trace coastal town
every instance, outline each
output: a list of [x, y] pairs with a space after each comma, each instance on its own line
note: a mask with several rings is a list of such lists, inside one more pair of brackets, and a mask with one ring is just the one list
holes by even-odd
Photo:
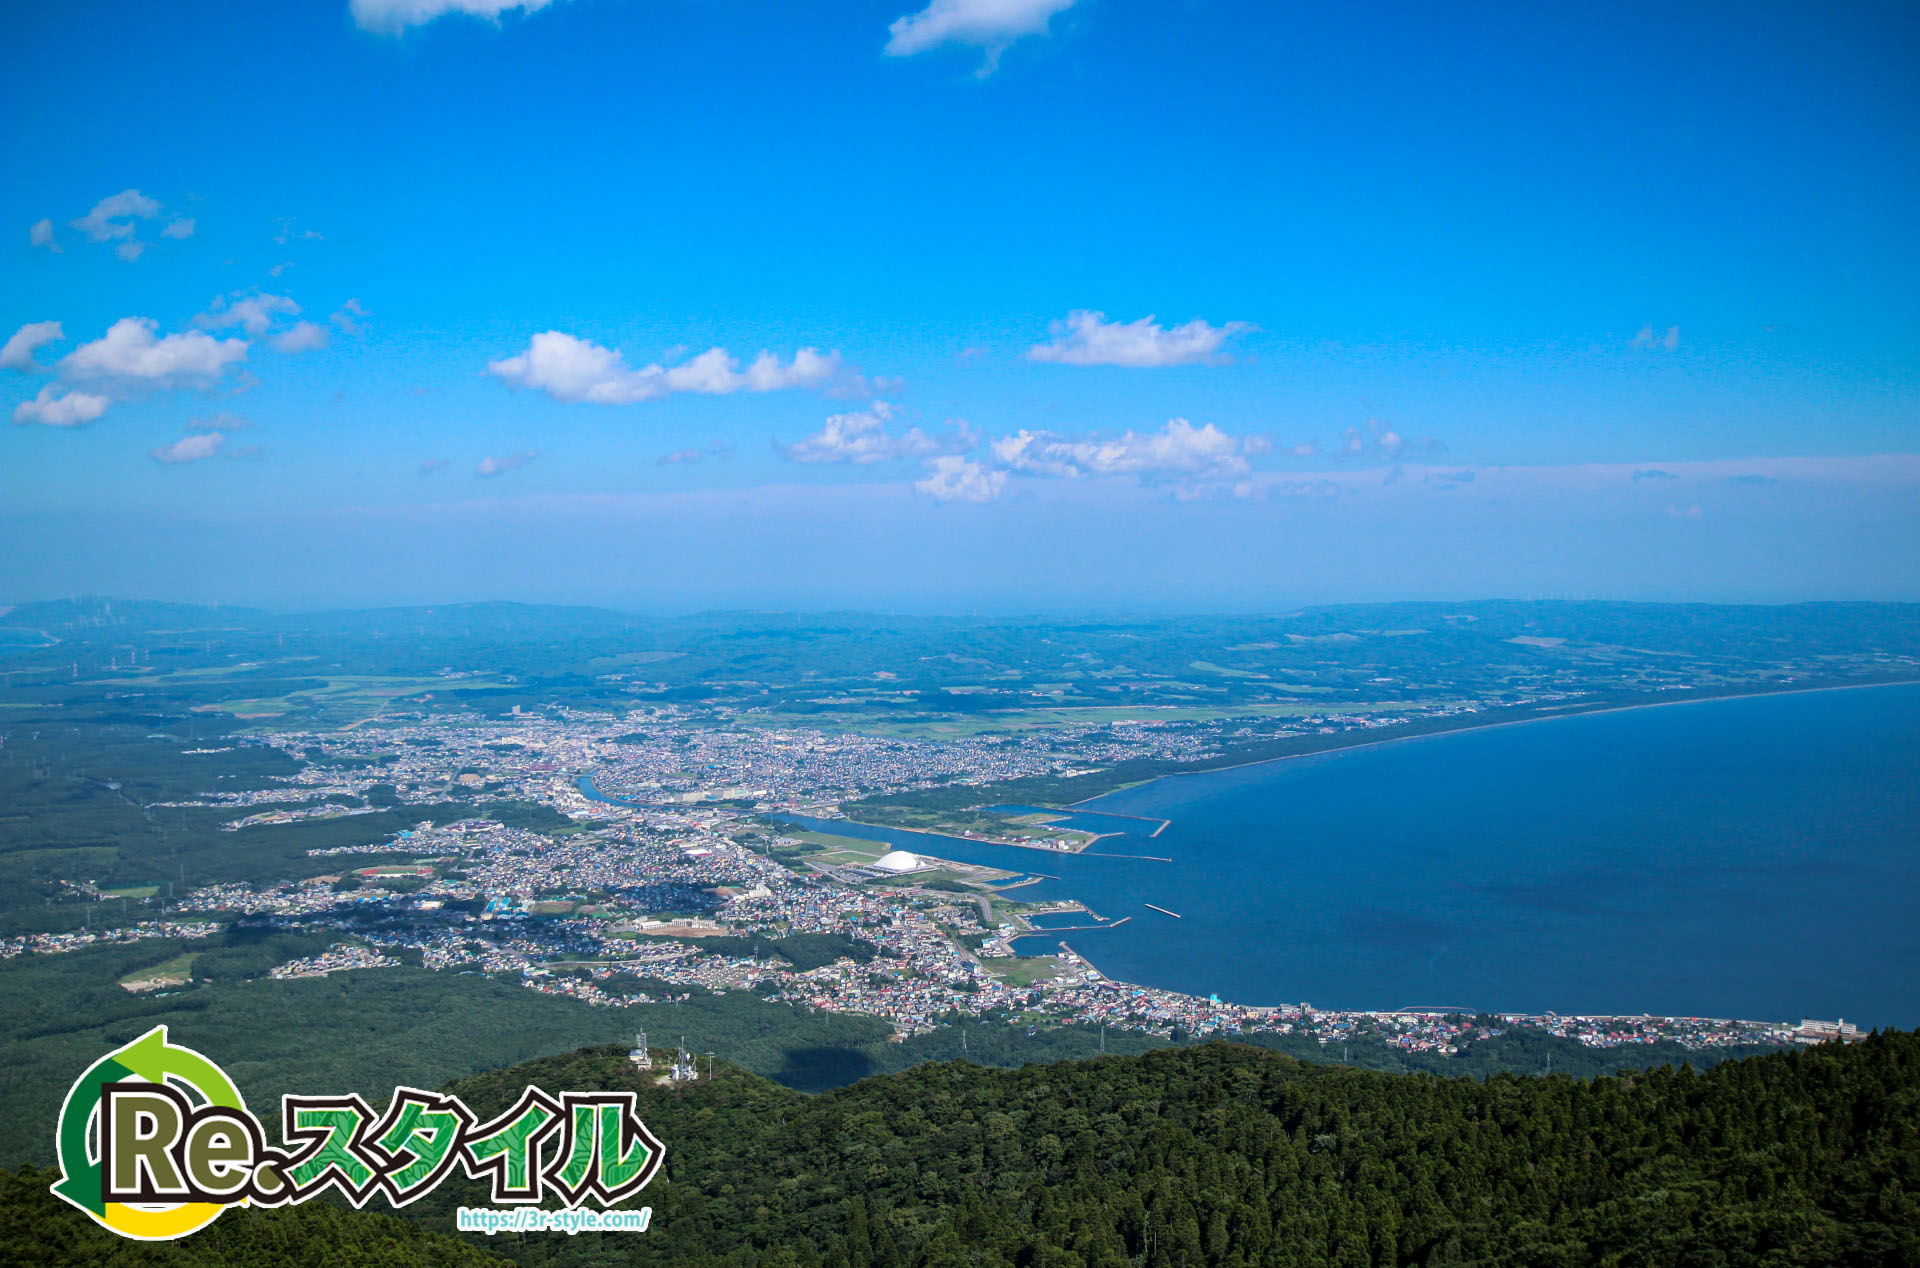
[[[1602, 1049], [1670, 1040], [1692, 1050], [1858, 1037], [1844, 1022], [1489, 1014], [1440, 1009], [1332, 1010], [1301, 1003], [1259, 1007], [1110, 979], [1060, 932], [1117, 925], [1073, 900], [1022, 900], [1033, 876], [939, 857], [937, 843], [917, 854], [884, 841], [816, 830], [843, 824], [842, 803], [880, 794], [1084, 771], [1135, 757], [1194, 763], [1245, 739], [1245, 724], [1148, 722], [939, 741], [722, 724], [664, 705], [612, 716], [557, 709], [496, 719], [401, 714], [353, 731], [264, 733], [242, 739], [299, 757], [298, 772], [263, 790], [209, 791], [187, 805], [232, 808], [231, 831], [331, 817], [347, 822], [380, 808], [443, 807], [456, 795], [467, 813], [308, 852], [319, 871], [267, 884], [226, 883], [152, 895], [153, 918], [96, 932], [24, 935], [0, 942], [0, 956], [77, 949], [97, 941], [206, 936], [233, 922], [327, 935], [328, 949], [274, 966], [272, 978], [296, 978], [398, 966], [500, 975], [535, 991], [612, 1009], [688, 998], [696, 992], [750, 991], [771, 1002], [882, 1019], [898, 1040], [967, 1019], [1027, 1026], [1076, 1025], [1177, 1040], [1265, 1034], [1303, 1036], [1331, 1048], [1371, 1038], [1403, 1052], [1455, 1055], [1477, 1041], [1526, 1027]], [[1006, 838], [957, 827], [954, 839], [1006, 841], [1039, 849], [1081, 849], [1099, 834], [1056, 831], [1037, 813]], [[1290, 722], [1302, 734], [1388, 727], [1406, 718], [1326, 713]], [[540, 806], [548, 821], [527, 827], [499, 810]], [[179, 984], [160, 978], [125, 985], [143, 991]]]

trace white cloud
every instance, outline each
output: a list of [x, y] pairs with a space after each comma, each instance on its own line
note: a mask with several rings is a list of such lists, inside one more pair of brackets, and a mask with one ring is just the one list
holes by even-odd
[[1007, 477], [1006, 471], [991, 469], [980, 463], [958, 455], [943, 455], [930, 460], [927, 465], [928, 475], [913, 486], [916, 491], [942, 502], [961, 501], [982, 503], [994, 500], [1002, 493]]
[[1638, 349], [1647, 350], [1661, 349], [1671, 351], [1677, 349], [1680, 339], [1679, 326], [1671, 326], [1662, 334], [1658, 334], [1650, 323], [1640, 329], [1631, 341], [1631, 346]]
[[627, 366], [621, 353], [558, 331], [534, 334], [525, 353], [488, 363], [488, 373], [519, 386], [538, 389], [560, 401], [605, 404], [625, 404], [655, 399], [676, 392], [723, 395], [738, 391], [758, 392], [824, 385], [843, 369], [838, 353], [821, 354], [811, 348], [802, 348], [784, 366], [774, 354], [764, 351], [742, 372], [726, 350], [716, 347], [674, 367], [652, 364], [636, 370]]
[[331, 316], [330, 321], [344, 333], [350, 336], [358, 336], [365, 331], [365, 319], [369, 314], [357, 298], [350, 298]]
[[189, 435], [170, 445], [158, 447], [150, 451], [152, 457], [165, 464], [183, 464], [210, 458], [219, 452], [225, 441], [225, 433], [218, 431], [205, 431]]
[[278, 218], [279, 229], [272, 240], [277, 244], [284, 245], [293, 241], [302, 240], [325, 241], [325, 235], [312, 229], [297, 229], [295, 220], [291, 218]]
[[489, 363], [488, 372], [520, 386], [539, 389], [562, 401], [613, 404], [648, 399], [665, 393], [659, 381], [664, 372], [651, 366], [648, 373], [629, 370], [619, 353], [554, 330], [534, 335], [526, 353]]
[[1045, 33], [1053, 16], [1071, 7], [1076, 0], [932, 0], [924, 10], [897, 18], [889, 27], [890, 38], [883, 51], [890, 56], [910, 56], [951, 42], [985, 49], [985, 59], [978, 73], [983, 77], [995, 71], [1002, 51], [1016, 40], [1027, 36]]
[[791, 460], [809, 463], [845, 462], [862, 465], [882, 461], [926, 456], [946, 451], [955, 452], [970, 448], [978, 438], [964, 420], [958, 423], [951, 435], [943, 439], [930, 436], [916, 426], [899, 436], [887, 431], [887, 423], [899, 411], [886, 401], [875, 401], [868, 411], [828, 415], [820, 431], [781, 451]]
[[733, 456], [733, 445], [723, 441], [715, 441], [703, 448], [685, 448], [664, 454], [655, 459], [656, 465], [663, 466], [682, 465], [712, 460], [723, 461], [730, 460]]
[[475, 476], [488, 477], [525, 466], [538, 456], [539, 451], [524, 451], [504, 456], [487, 456], [475, 468]]
[[58, 363], [62, 374], [73, 379], [116, 379], [136, 381], [149, 386], [169, 386], [184, 383], [206, 383], [218, 378], [228, 366], [245, 359], [249, 343], [243, 338], [219, 340], [201, 332], [192, 331], [155, 338], [156, 323], [152, 319], [129, 317], [116, 321], [102, 338], [81, 346]]
[[1248, 472], [1245, 442], [1233, 438], [1211, 423], [1196, 427], [1184, 418], [1171, 418], [1159, 432], [1137, 433], [1130, 430], [1117, 438], [1067, 438], [1051, 433], [1024, 430], [993, 440], [990, 449], [993, 460], [1006, 468], [1036, 474], [1072, 478], [1088, 475], [1181, 475], [1223, 478]]
[[272, 338], [272, 346], [280, 352], [292, 354], [325, 346], [329, 338], [327, 328], [310, 321], [300, 321], [286, 331]]
[[161, 237], [173, 239], [184, 239], [192, 237], [196, 229], [196, 219], [183, 217], [174, 219], [161, 230]]
[[42, 388], [35, 398], [17, 405], [12, 416], [14, 422], [20, 424], [38, 423], [58, 427], [77, 426], [97, 419], [111, 403], [107, 397], [79, 391], [70, 391], [56, 398], [54, 385], [48, 384]]
[[444, 468], [448, 465], [447, 460], [442, 458], [429, 458], [421, 462], [417, 469], [417, 474], [421, 476], [431, 475]]
[[50, 219], [44, 218], [30, 226], [29, 233], [30, 244], [35, 247], [43, 247], [55, 253], [64, 253], [64, 249], [55, 241], [53, 224]]
[[70, 222], [72, 227], [81, 231], [92, 241], [97, 242], [132, 238], [135, 232], [134, 219], [151, 219], [160, 213], [162, 204], [135, 189], [128, 189], [99, 201], [87, 215]]
[[355, 22], [363, 29], [384, 34], [399, 34], [412, 26], [423, 25], [448, 14], [459, 13], [495, 22], [507, 11], [522, 10], [530, 14], [545, 7], [552, 0], [350, 0], [349, 10]]
[[[1412, 442], [1376, 418], [1369, 418], [1364, 428], [1348, 427], [1342, 431], [1338, 453], [1351, 457], [1371, 457], [1393, 460], [1408, 452], [1432, 455], [1445, 451], [1446, 445], [1436, 437], [1426, 436]], [[1299, 446], [1294, 452], [1298, 456], [1307, 456], [1318, 451], [1314, 445]]]
[[213, 329], [221, 329], [239, 326], [251, 337], [258, 338], [266, 334], [280, 316], [299, 316], [301, 306], [289, 297], [269, 294], [248, 294], [244, 292], [235, 292], [230, 295], [215, 298], [207, 312], [195, 318], [196, 324]]
[[43, 368], [34, 359], [33, 354], [40, 347], [64, 338], [61, 323], [54, 321], [24, 324], [0, 348], [0, 368], [28, 371]]
[[137, 261], [146, 249], [146, 244], [136, 241], [125, 241], [116, 246], [115, 251], [119, 258], [128, 262]]
[[1109, 323], [1099, 311], [1075, 310], [1064, 320], [1050, 324], [1051, 342], [1030, 348], [1027, 355], [1031, 360], [1083, 366], [1106, 365], [1157, 367], [1218, 360], [1220, 345], [1232, 335], [1254, 329], [1249, 323], [1232, 321], [1215, 328], [1199, 318], [1169, 330], [1156, 324], [1152, 315], [1130, 323]]

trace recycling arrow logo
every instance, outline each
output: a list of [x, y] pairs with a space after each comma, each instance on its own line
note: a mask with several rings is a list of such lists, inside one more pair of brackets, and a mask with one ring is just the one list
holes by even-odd
[[[477, 1180], [494, 1171], [496, 1201], [537, 1204], [549, 1192], [571, 1211], [589, 1197], [609, 1208], [642, 1190], [659, 1171], [664, 1148], [639, 1119], [633, 1090], [550, 1095], [532, 1086], [508, 1112], [485, 1123], [454, 1096], [397, 1087], [384, 1115], [376, 1115], [360, 1096], [284, 1096], [281, 1108], [286, 1147], [269, 1147], [264, 1126], [250, 1113], [233, 1081], [207, 1056], [168, 1041], [163, 1025], [99, 1059], [76, 1080], [65, 1098], [55, 1133], [62, 1176], [50, 1191], [111, 1231], [139, 1241], [169, 1241], [202, 1230], [232, 1204], [279, 1207], [335, 1190], [358, 1208], [376, 1191], [403, 1207], [459, 1169]], [[589, 1226], [576, 1219], [565, 1231]]]
[[192, 1233], [212, 1222], [225, 1208], [225, 1204], [205, 1201], [159, 1202], [109, 1201], [103, 1165], [104, 1141], [108, 1128], [100, 1113], [106, 1086], [145, 1083], [167, 1087], [199, 1103], [247, 1113], [244, 1101], [230, 1078], [212, 1061], [192, 1049], [167, 1042], [167, 1028], [162, 1024], [100, 1060], [82, 1074], [68, 1092], [59, 1117], [56, 1140], [63, 1178], [50, 1190], [114, 1232], [140, 1240], [171, 1240]]

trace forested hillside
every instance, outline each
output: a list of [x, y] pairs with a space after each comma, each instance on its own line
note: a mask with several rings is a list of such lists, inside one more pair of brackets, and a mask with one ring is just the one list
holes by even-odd
[[[617, 1048], [592, 1049], [465, 1080], [453, 1086], [483, 1117], [501, 1109], [530, 1081], [550, 1090], [637, 1087], [646, 1121], [667, 1145], [666, 1173], [637, 1200], [656, 1208], [648, 1234], [502, 1237], [476, 1245], [527, 1264], [978, 1266], [1502, 1263], [1715, 1265], [1920, 1263], [1920, 1035], [1895, 1032], [1846, 1048], [1831, 1046], [1726, 1063], [1703, 1073], [1666, 1068], [1586, 1082], [1565, 1078], [1442, 1079], [1310, 1066], [1268, 1051], [1228, 1043], [1010, 1071], [934, 1063], [813, 1098], [723, 1065], [714, 1080], [668, 1089], [638, 1077]], [[156, 1263], [318, 1263], [312, 1240], [341, 1236], [331, 1220], [311, 1212], [233, 1212]], [[33, 1174], [10, 1186], [5, 1241], [18, 1262], [103, 1263], [108, 1244], [75, 1231], [82, 1218], [28, 1192]], [[395, 1265], [448, 1262], [447, 1240], [398, 1238], [370, 1227], [340, 1245]], [[454, 1206], [481, 1200], [474, 1186], [449, 1183], [407, 1213], [444, 1234]]]

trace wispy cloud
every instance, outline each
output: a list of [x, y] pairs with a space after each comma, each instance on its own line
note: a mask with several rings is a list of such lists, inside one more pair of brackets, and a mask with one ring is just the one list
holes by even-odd
[[900, 17], [890, 24], [886, 55], [906, 57], [950, 43], [980, 48], [986, 54], [977, 74], [982, 77], [993, 74], [1005, 49], [1020, 38], [1045, 33], [1053, 16], [1073, 6], [1076, 0], [934, 0], [923, 10]]
[[29, 240], [31, 245], [37, 248], [44, 248], [56, 254], [64, 254], [64, 248], [56, 241], [54, 227], [50, 218], [44, 218], [29, 226]]
[[547, 6], [552, 0], [350, 0], [349, 11], [357, 25], [366, 30], [382, 34], [400, 34], [410, 27], [423, 25], [450, 14], [460, 14], [495, 22], [505, 13], [516, 10], [533, 13]]
[[169, 445], [154, 448], [150, 452], [152, 457], [163, 464], [174, 465], [195, 462], [212, 457], [219, 453], [225, 441], [225, 434], [220, 431], [207, 431], [191, 434]]
[[194, 431], [221, 431], [226, 432], [249, 429], [253, 426], [250, 420], [238, 414], [223, 411], [214, 414], [194, 417], [187, 424], [188, 429]]
[[867, 411], [843, 413], [827, 416], [821, 430], [781, 450], [788, 459], [805, 463], [847, 463], [863, 465], [882, 461], [921, 457], [944, 452], [959, 452], [973, 447], [979, 438], [963, 420], [956, 420], [945, 437], [931, 436], [916, 426], [899, 435], [888, 430], [888, 423], [899, 411], [888, 402], [875, 400]]
[[274, 348], [283, 353], [292, 354], [324, 347], [330, 338], [326, 327], [310, 321], [299, 321], [285, 331], [273, 337], [270, 341]]
[[1678, 348], [1680, 340], [1680, 330], [1677, 325], [1668, 327], [1663, 334], [1657, 332], [1652, 324], [1647, 324], [1638, 331], [1629, 343], [1635, 349], [1672, 351]]
[[252, 338], [263, 337], [279, 318], [297, 316], [301, 311], [300, 305], [289, 297], [262, 293], [235, 292], [215, 298], [208, 310], [195, 318], [195, 324], [211, 329], [222, 329], [239, 326]]
[[303, 229], [298, 227], [296, 221], [291, 218], [280, 218], [277, 222], [279, 226], [273, 239], [276, 244], [284, 245], [294, 241], [323, 241], [326, 235], [309, 228]]
[[100, 200], [89, 213], [70, 222], [71, 227], [83, 233], [89, 240], [97, 243], [134, 238], [136, 231], [135, 220], [155, 218], [161, 212], [161, 203], [135, 189], [128, 189]]
[[365, 332], [368, 313], [357, 298], [349, 298], [328, 320], [343, 333], [350, 336], [358, 336]]
[[[1341, 432], [1336, 452], [1343, 457], [1389, 462], [1414, 455], [1435, 455], [1446, 451], [1447, 445], [1437, 437], [1428, 435], [1410, 440], [1393, 427], [1376, 418], [1369, 418], [1364, 427], [1348, 427]], [[1295, 447], [1295, 456], [1309, 456], [1319, 453], [1317, 445]]]
[[1050, 324], [1051, 342], [1034, 346], [1026, 354], [1030, 360], [1080, 366], [1110, 365], [1136, 367], [1158, 367], [1227, 360], [1219, 352], [1224, 341], [1234, 335], [1255, 329], [1251, 324], [1233, 320], [1216, 327], [1199, 318], [1168, 330], [1158, 325], [1152, 315], [1128, 323], [1108, 322], [1102, 312], [1076, 309], [1064, 320]]
[[474, 474], [480, 477], [491, 477], [523, 467], [538, 457], [539, 450], [519, 452], [503, 456], [487, 456], [476, 466]]
[[[92, 243], [112, 244], [116, 255], [128, 262], [137, 261], [150, 245], [138, 237], [140, 222], [154, 220], [164, 213], [163, 203], [131, 187], [102, 199], [85, 215], [69, 221], [69, 225]], [[37, 222], [29, 230], [31, 244], [59, 253], [63, 250], [56, 240], [54, 227], [50, 219]], [[174, 216], [161, 230], [161, 237], [175, 241], [193, 236], [196, 223], [193, 218]]]

